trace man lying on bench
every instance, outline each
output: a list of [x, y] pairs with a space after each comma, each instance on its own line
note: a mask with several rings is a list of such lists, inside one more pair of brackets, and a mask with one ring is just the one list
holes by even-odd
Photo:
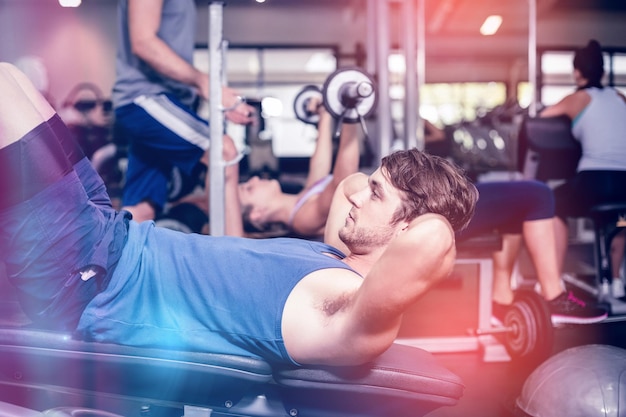
[[254, 239], [189, 235], [154, 226], [153, 222], [135, 223], [128, 213], [113, 210], [103, 182], [74, 144], [63, 122], [22, 73], [9, 64], [0, 64], [0, 249], [10, 282], [17, 288], [23, 309], [39, 327], [74, 331], [86, 340], [142, 347], [158, 347], [259, 357], [273, 363], [343, 365], [362, 364], [375, 358], [393, 344], [404, 311], [433, 284], [450, 273], [455, 259], [454, 232], [466, 226], [472, 215], [477, 197], [475, 186], [454, 166], [445, 160], [413, 150], [390, 154], [370, 177], [355, 174], [338, 188], [327, 226], [328, 244], [295, 239]]

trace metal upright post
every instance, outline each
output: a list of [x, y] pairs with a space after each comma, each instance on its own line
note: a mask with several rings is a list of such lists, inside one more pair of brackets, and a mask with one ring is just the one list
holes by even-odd
[[376, 5], [379, 0], [367, 0], [366, 25], [367, 29], [366, 34], [366, 71], [370, 74], [376, 74], [377, 50], [377, 38], [376, 13], [377, 15]]
[[535, 117], [537, 113], [537, 53], [536, 8], [536, 0], [528, 0], [529, 6], [529, 18], [528, 22], [529, 26], [528, 59], [528, 76], [531, 96], [529, 106], [529, 117]]
[[417, 144], [418, 149], [423, 150], [425, 147], [425, 122], [420, 113], [421, 103], [421, 93], [425, 84], [426, 60], [426, 30], [425, 7], [425, 0], [417, 0], [418, 4], [417, 11], [417, 65], [417, 78], [416, 107], [417, 112], [416, 116], [417, 124]]
[[389, 7], [388, 0], [380, 0], [376, 2], [377, 8], [376, 18], [377, 22], [376, 29], [378, 37], [377, 48], [377, 60], [378, 86], [380, 94], [378, 96], [378, 107], [379, 147], [377, 157], [380, 158], [387, 155], [390, 151], [392, 138], [391, 104], [389, 92], [389, 70], [388, 63], [390, 46], [389, 15]]
[[216, 236], [222, 236], [225, 232], [225, 189], [224, 185], [225, 179], [225, 166], [222, 154], [223, 146], [224, 115], [222, 107], [222, 90], [223, 82], [222, 75], [223, 67], [222, 63], [223, 53], [222, 44], [223, 32], [222, 21], [223, 2], [216, 1], [209, 4], [209, 47], [210, 69], [209, 75], [210, 89], [210, 136], [209, 199], [209, 212], [210, 234]]
[[422, 48], [421, 44], [418, 46], [416, 40], [416, 23], [419, 23], [415, 19], [415, 0], [405, 0], [404, 5], [404, 38], [405, 74], [404, 121], [404, 127], [405, 145], [407, 149], [413, 148], [418, 146], [418, 115], [419, 91], [417, 83], [418, 72], [417, 63], [417, 47]]

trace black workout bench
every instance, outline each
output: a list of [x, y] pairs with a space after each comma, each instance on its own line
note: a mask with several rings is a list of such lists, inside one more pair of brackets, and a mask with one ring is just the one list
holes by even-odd
[[140, 348], [75, 340], [70, 334], [35, 329], [28, 324], [0, 267], [0, 385], [0, 416], [42, 416], [41, 412], [58, 417], [207, 417], [211, 416], [266, 417], [351, 417], [420, 417], [440, 407], [456, 405], [464, 393], [464, 384], [459, 377], [438, 363], [430, 352], [396, 343], [376, 360], [365, 365], [338, 367], [306, 366], [299, 367], [271, 364], [258, 358], [206, 353]]
[[67, 416], [76, 416], [71, 410], [92, 409], [91, 415], [111, 416], [111, 413], [124, 416], [208, 417], [212, 415], [235, 416], [381, 416], [422, 416], [437, 408], [455, 405], [463, 394], [464, 386], [459, 377], [437, 363], [430, 353], [420, 349], [396, 344], [372, 363], [363, 366], [341, 367], [305, 367], [274, 366], [258, 358], [217, 354], [149, 349], [76, 341], [66, 334], [35, 330], [5, 327], [0, 330], [0, 415], [4, 415], [2, 402], [40, 411], [54, 409], [65, 410]]

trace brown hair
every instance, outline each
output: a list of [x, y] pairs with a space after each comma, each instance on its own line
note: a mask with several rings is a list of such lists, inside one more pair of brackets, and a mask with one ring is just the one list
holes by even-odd
[[403, 192], [403, 205], [394, 215], [394, 221], [410, 220], [422, 214], [433, 213], [442, 215], [449, 221], [456, 233], [466, 227], [473, 215], [479, 191], [459, 167], [439, 156], [431, 155], [414, 148], [409, 150], [395, 152], [383, 158], [381, 164], [383, 173], [391, 183], [395, 187]]

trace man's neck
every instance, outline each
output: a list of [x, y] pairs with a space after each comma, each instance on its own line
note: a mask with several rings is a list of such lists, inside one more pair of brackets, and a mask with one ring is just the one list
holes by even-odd
[[362, 276], [365, 277], [370, 271], [382, 254], [386, 248], [382, 248], [366, 254], [358, 254], [350, 253], [342, 260]]

